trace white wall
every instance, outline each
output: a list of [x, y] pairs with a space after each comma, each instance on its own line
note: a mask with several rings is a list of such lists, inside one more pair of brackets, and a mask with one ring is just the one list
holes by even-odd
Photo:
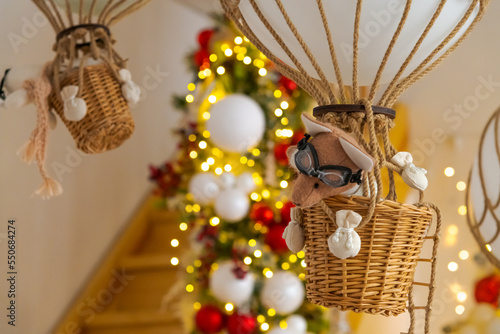
[[[27, 139], [35, 121], [34, 108], [17, 111], [0, 110], [0, 233], [5, 233], [7, 218], [18, 218], [19, 233], [19, 327], [13, 330], [5, 325], [3, 311], [0, 315], [0, 333], [46, 333], [60, 315], [110, 241], [132, 212], [148, 189], [146, 165], [150, 162], [158, 163], [164, 160], [173, 149], [170, 133], [178, 116], [169, 104], [172, 92], [183, 92], [189, 79], [183, 60], [184, 54], [195, 45], [195, 37], [200, 28], [210, 25], [207, 19], [170, 1], [154, 1], [149, 6], [120, 23], [113, 29], [121, 54], [130, 58], [129, 66], [137, 82], [141, 83], [148, 74], [147, 68], [158, 67], [169, 75], [134, 112], [136, 123], [136, 133], [123, 147], [103, 155], [85, 156], [81, 164], [63, 178], [64, 195], [46, 202], [29, 196], [41, 181], [36, 168], [21, 163], [15, 152]], [[488, 98], [481, 100], [477, 109], [455, 130], [442, 116], [446, 110], [474, 95], [480, 83], [478, 76], [500, 82], [500, 43], [496, 42], [500, 27], [497, 17], [500, 10], [500, 3], [492, 2], [485, 19], [465, 43], [441, 66], [405, 94], [402, 99], [410, 106], [412, 146], [414, 151], [421, 150], [421, 143], [426, 142], [431, 149], [422, 165], [429, 170], [430, 186], [426, 198], [440, 205], [443, 211], [445, 228], [452, 223], [459, 227], [458, 239], [454, 245], [443, 244], [440, 249], [439, 270], [436, 315], [432, 333], [439, 333], [442, 325], [458, 318], [453, 309], [458, 303], [446, 294], [450, 281], [462, 285], [469, 296], [477, 268], [471, 259], [464, 261], [458, 260], [458, 252], [466, 248], [473, 254], [477, 249], [462, 217], [457, 215], [457, 209], [464, 201], [464, 195], [455, 189], [456, 181], [465, 180], [477, 148], [478, 136], [487, 118], [500, 103], [499, 86]], [[0, 0], [0, 43], [2, 47], [0, 70], [15, 64], [42, 63], [52, 58], [53, 32], [48, 25], [43, 27], [16, 50], [12, 48], [8, 38], [9, 33], [21, 34], [25, 20], [31, 20], [37, 9], [28, 1]], [[72, 140], [64, 125], [60, 124], [51, 134], [48, 161], [64, 162], [67, 147], [74, 148]], [[372, 333], [377, 323], [389, 334], [405, 329], [405, 317], [384, 319], [364, 316], [359, 333]], [[446, 141], [432, 145], [428, 141], [434, 128], [441, 128], [449, 137]], [[5, 240], [0, 245], [0, 273], [5, 269]], [[442, 172], [446, 166], [453, 166], [457, 173], [453, 178], [445, 178]], [[446, 269], [448, 261], [459, 262], [459, 272], [452, 274]], [[4, 309], [5, 293], [0, 293], [0, 310]], [[5, 284], [2, 277], [0, 285], [1, 292]], [[470, 297], [465, 305], [469, 310]]]
[[[196, 46], [196, 34], [200, 29], [211, 25], [208, 19], [172, 1], [153, 1], [150, 5], [119, 23], [113, 30], [117, 42], [116, 48], [123, 56], [129, 58], [129, 67], [138, 85], [149, 76], [149, 71], [158, 68], [168, 74], [133, 112], [136, 124], [135, 135], [120, 148], [105, 154], [84, 156], [81, 164], [63, 176], [64, 195], [47, 201], [29, 197], [41, 182], [36, 166], [26, 166], [16, 155], [16, 151], [27, 139], [35, 123], [36, 115], [33, 106], [17, 111], [0, 109], [0, 233], [5, 233], [8, 218], [15, 217], [18, 222], [19, 279], [18, 326], [14, 329], [6, 326], [5, 307], [7, 299], [5, 294], [6, 242], [2, 238], [0, 246], [0, 333], [42, 334], [47, 332], [54, 324], [122, 225], [127, 221], [141, 200], [150, 189], [147, 179], [147, 164], [164, 162], [174, 146], [170, 130], [175, 127], [178, 116], [171, 106], [171, 94], [184, 92], [191, 76], [184, 65], [185, 53]], [[40, 28], [15, 50], [9, 41], [9, 34], [23, 35], [23, 26], [32, 19], [37, 10], [31, 1], [0, 0], [0, 70], [19, 64], [43, 63], [53, 58], [54, 33], [48, 24]], [[53, 174], [51, 161], [65, 163], [66, 148], [74, 150], [75, 145], [65, 126], [61, 123], [50, 135], [47, 164], [49, 172]], [[155, 82], [149, 77], [150, 84]]]

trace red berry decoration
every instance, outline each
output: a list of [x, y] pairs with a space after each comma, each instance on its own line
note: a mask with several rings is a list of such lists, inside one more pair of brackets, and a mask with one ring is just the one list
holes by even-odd
[[208, 63], [209, 61], [209, 57], [210, 55], [208, 51], [204, 49], [199, 49], [194, 55], [194, 61], [197, 66], [200, 67], [205, 63]]
[[252, 206], [252, 210], [250, 214], [250, 218], [266, 226], [271, 224], [274, 223], [274, 213], [272, 209], [266, 204], [262, 203], [256, 203]]
[[282, 236], [287, 225], [273, 225], [270, 226], [265, 238], [265, 242], [275, 253], [282, 254], [287, 252], [288, 250], [285, 239], [284, 240]]
[[280, 211], [281, 220], [281, 224], [288, 225], [288, 224], [291, 220], [291, 208], [295, 207], [295, 205], [290, 201], [289, 201], [285, 203], [284, 204]]
[[496, 308], [498, 305], [498, 301], [500, 294], [500, 276], [496, 275], [492, 275], [482, 279], [476, 283], [475, 292], [475, 297], [477, 302], [480, 303], [482, 302], [490, 304]]
[[253, 334], [256, 329], [256, 319], [251, 315], [247, 315], [235, 313], [229, 316], [227, 329], [229, 334]]
[[195, 323], [198, 330], [205, 334], [212, 334], [220, 332], [224, 328], [225, 322], [225, 317], [223, 313], [216, 307], [211, 305], [205, 305], [198, 311], [195, 317]]
[[214, 33], [214, 30], [208, 29], [200, 32], [198, 36], [198, 42], [201, 48], [203, 49], [207, 49], [208, 47], [208, 45]]
[[280, 143], [275, 145], [274, 150], [274, 155], [276, 159], [277, 162], [281, 165], [288, 165], [289, 161], [288, 162], [288, 157], [286, 153], [290, 145], [286, 143]]

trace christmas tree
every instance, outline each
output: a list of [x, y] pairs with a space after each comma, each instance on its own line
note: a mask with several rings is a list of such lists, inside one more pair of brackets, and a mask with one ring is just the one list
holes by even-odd
[[174, 97], [174, 104], [185, 116], [178, 131], [179, 141], [176, 157], [160, 166], [150, 166], [150, 179], [156, 183], [157, 191], [167, 206], [176, 208], [182, 212], [181, 229], [190, 232], [193, 251], [181, 261], [186, 271], [186, 289], [192, 299], [193, 313], [192, 333], [212, 333], [227, 332], [231, 334], [268, 333], [325, 333], [328, 328], [324, 309], [308, 303], [305, 298], [305, 264], [303, 251], [293, 255], [288, 249], [282, 235], [290, 219], [290, 209], [293, 205], [288, 199], [290, 183], [294, 172], [288, 167], [287, 148], [296, 144], [303, 136], [299, 114], [309, 109], [312, 99], [292, 81], [277, 72], [270, 61], [243, 36], [221, 18], [215, 28], [202, 31], [198, 37], [199, 49], [187, 56], [187, 62], [194, 75], [186, 95]]

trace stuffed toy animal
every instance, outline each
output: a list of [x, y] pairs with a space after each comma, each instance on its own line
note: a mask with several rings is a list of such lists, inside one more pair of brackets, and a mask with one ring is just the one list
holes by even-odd
[[359, 144], [355, 139], [339, 128], [323, 123], [304, 113], [301, 117], [305, 126], [307, 133], [296, 147], [290, 147], [287, 152], [291, 166], [299, 172], [292, 191], [291, 200], [297, 207], [304, 208], [312, 206], [324, 198], [340, 194], [352, 195], [360, 191], [361, 187], [363, 171], [367, 172], [371, 171], [374, 165], [374, 160]]
[[[5, 96], [5, 107], [9, 109], [17, 109], [22, 107], [31, 102], [29, 98], [26, 90], [23, 86], [23, 84], [26, 80], [41, 77], [43, 65], [26, 65], [24, 66], [16, 66], [6, 71], [2, 80], [3, 85], [2, 88], [2, 92]], [[7, 93], [3, 92], [4, 87]]]

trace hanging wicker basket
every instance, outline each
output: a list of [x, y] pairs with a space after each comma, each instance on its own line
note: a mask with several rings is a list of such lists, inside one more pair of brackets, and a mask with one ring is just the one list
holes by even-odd
[[86, 101], [88, 109], [87, 115], [81, 120], [77, 122], [67, 120], [64, 116], [63, 104], [58, 93], [54, 90], [49, 97], [50, 103], [65, 124], [75, 141], [78, 148], [86, 153], [101, 153], [115, 148], [119, 146], [133, 134], [134, 124], [128, 103], [123, 96], [120, 84], [113, 73], [105, 63], [100, 65], [86, 66], [83, 70], [83, 83], [79, 83], [79, 70], [75, 69], [61, 81], [61, 88], [70, 85], [79, 85], [84, 87], [80, 96]]
[[[432, 219], [432, 212], [427, 208], [386, 200], [377, 204], [372, 218], [364, 225], [356, 229], [361, 239], [361, 250], [356, 257], [342, 260], [334, 256], [328, 248], [327, 240], [338, 227], [325, 212], [320, 204], [304, 210], [302, 219], [305, 236], [305, 260], [307, 264], [307, 297], [310, 302], [327, 307], [336, 307], [340, 309], [389, 316], [402, 314], [407, 307], [408, 297], [419, 255]], [[362, 215], [366, 215], [370, 205], [370, 198], [360, 197], [336, 196], [324, 200], [333, 213], [339, 210], [352, 210]]]

